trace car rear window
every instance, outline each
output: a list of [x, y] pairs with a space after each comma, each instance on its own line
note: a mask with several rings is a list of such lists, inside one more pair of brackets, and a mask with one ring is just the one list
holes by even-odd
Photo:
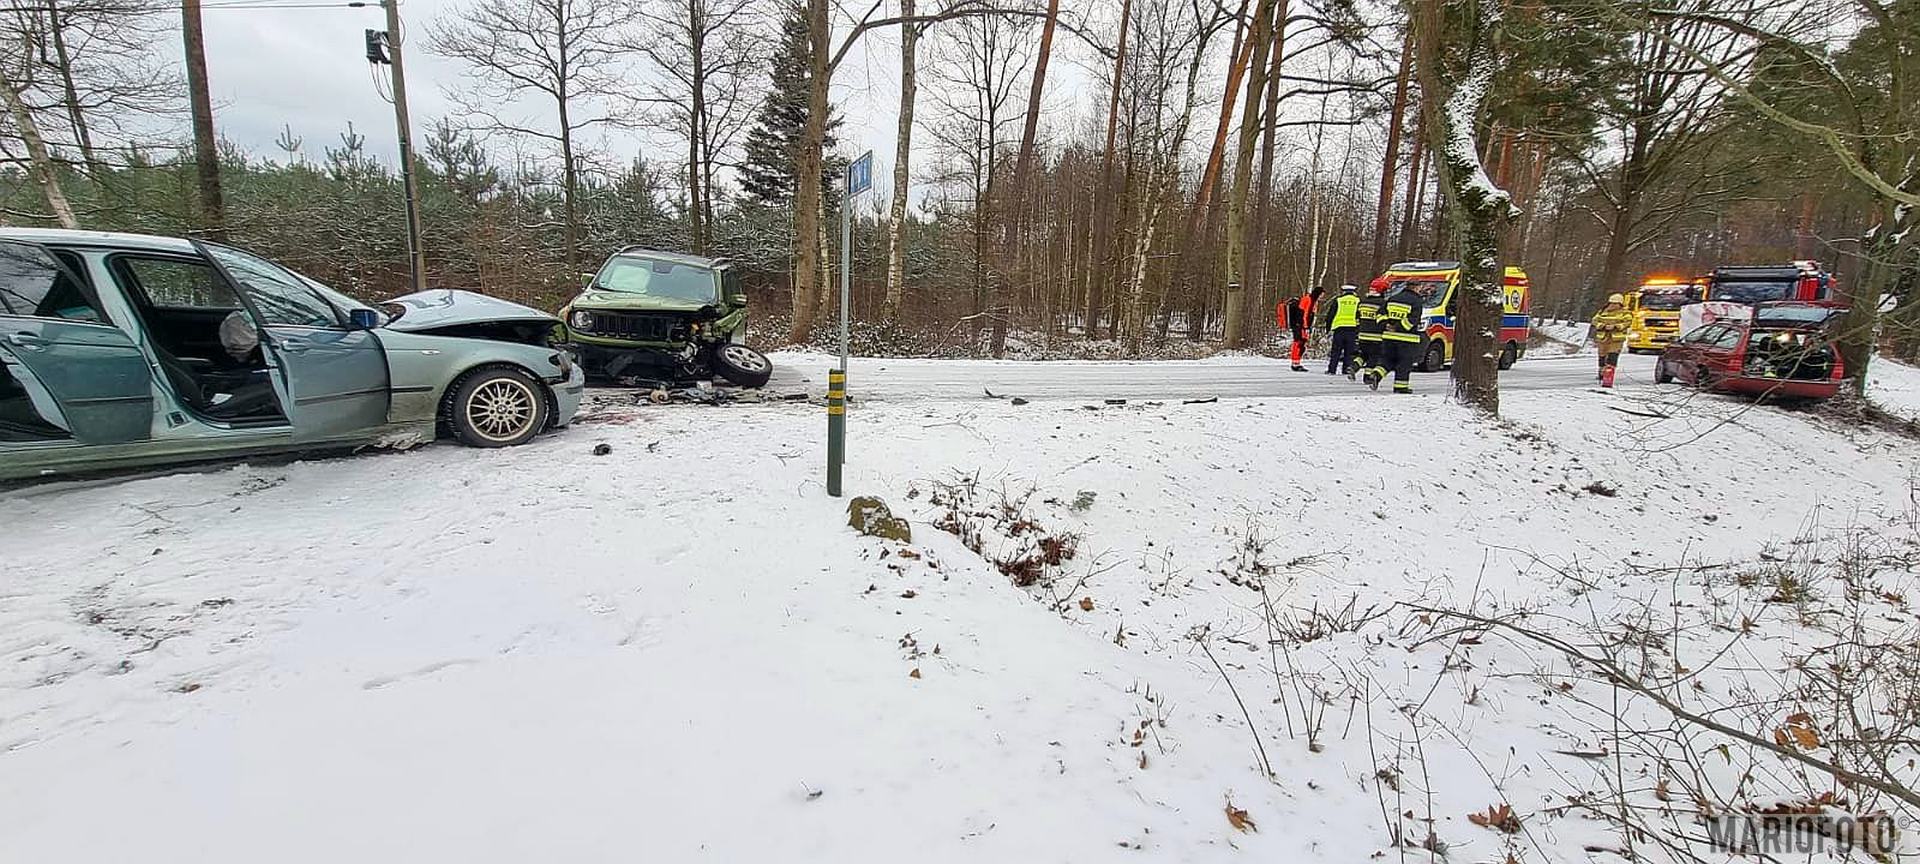
[[88, 286], [76, 280], [78, 259], [65, 262], [66, 267], [49, 252], [39, 246], [12, 242], [0, 242], [0, 314], [100, 323], [108, 322]]
[[1756, 309], [1753, 321], [1755, 326], [1817, 326], [1825, 323], [1839, 311], [1831, 307], [1809, 306], [1783, 306], [1781, 307], [1763, 307]]

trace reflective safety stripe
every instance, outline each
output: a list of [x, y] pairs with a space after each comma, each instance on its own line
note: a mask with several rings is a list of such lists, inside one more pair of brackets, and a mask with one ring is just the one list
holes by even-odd
[[1382, 332], [1379, 338], [1384, 341], [1389, 341], [1415, 343], [1422, 341], [1422, 336], [1417, 333], [1390, 332]]
[[1377, 331], [1361, 331], [1357, 337], [1358, 341], [1363, 342], [1378, 342], [1383, 340], [1383, 334]]

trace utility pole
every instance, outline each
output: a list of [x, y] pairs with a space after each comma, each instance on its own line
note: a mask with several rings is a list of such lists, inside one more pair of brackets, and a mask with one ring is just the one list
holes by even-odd
[[226, 240], [223, 199], [216, 139], [214, 129], [202, 29], [200, 0], [182, 0], [183, 41], [189, 88], [191, 121], [195, 145], [196, 170], [202, 228], [206, 236], [218, 241]]
[[425, 291], [425, 268], [421, 224], [419, 195], [414, 172], [410, 127], [404, 76], [401, 25], [397, 0], [381, 0], [386, 14], [386, 38], [397, 129], [401, 177], [403, 185], [407, 226], [407, 249], [410, 264], [412, 291]]

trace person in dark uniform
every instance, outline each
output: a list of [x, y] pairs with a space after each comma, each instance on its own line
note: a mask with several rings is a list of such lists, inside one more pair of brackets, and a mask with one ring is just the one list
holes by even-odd
[[1329, 356], [1326, 374], [1332, 375], [1341, 370], [1351, 377], [1357, 367], [1356, 362], [1359, 299], [1356, 285], [1343, 284], [1333, 303], [1332, 313], [1329, 317], [1329, 326], [1331, 333]]
[[1378, 319], [1381, 323], [1381, 359], [1367, 375], [1367, 384], [1376, 391], [1390, 369], [1394, 377], [1393, 393], [1411, 393], [1411, 371], [1422, 348], [1423, 299], [1410, 282], [1403, 282], [1398, 290], [1387, 297], [1385, 307]]
[[[1379, 318], [1385, 307], [1387, 283], [1385, 277], [1377, 277], [1370, 283], [1366, 296], [1360, 299], [1356, 314], [1358, 325], [1356, 338], [1360, 369], [1370, 370], [1379, 362], [1382, 324]], [[1349, 371], [1349, 379], [1354, 378], [1354, 373]]]

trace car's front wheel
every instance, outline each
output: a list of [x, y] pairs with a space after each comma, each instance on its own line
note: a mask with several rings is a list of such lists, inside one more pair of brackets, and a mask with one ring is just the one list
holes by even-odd
[[1430, 373], [1444, 371], [1446, 364], [1446, 346], [1442, 340], [1436, 338], [1431, 340], [1421, 366], [1421, 371]]
[[541, 383], [523, 371], [508, 367], [489, 367], [470, 374], [462, 379], [449, 402], [448, 421], [455, 436], [461, 443], [476, 447], [491, 448], [518, 445], [531, 439], [546, 426], [548, 409]]
[[1498, 369], [1503, 370], [1511, 369], [1515, 364], [1519, 356], [1518, 343], [1509, 341], [1505, 345], [1498, 359]]
[[770, 380], [772, 373], [771, 362], [761, 353], [741, 343], [730, 342], [718, 345], [711, 352], [711, 366], [718, 375], [730, 383], [741, 387], [754, 388], [762, 387]]

